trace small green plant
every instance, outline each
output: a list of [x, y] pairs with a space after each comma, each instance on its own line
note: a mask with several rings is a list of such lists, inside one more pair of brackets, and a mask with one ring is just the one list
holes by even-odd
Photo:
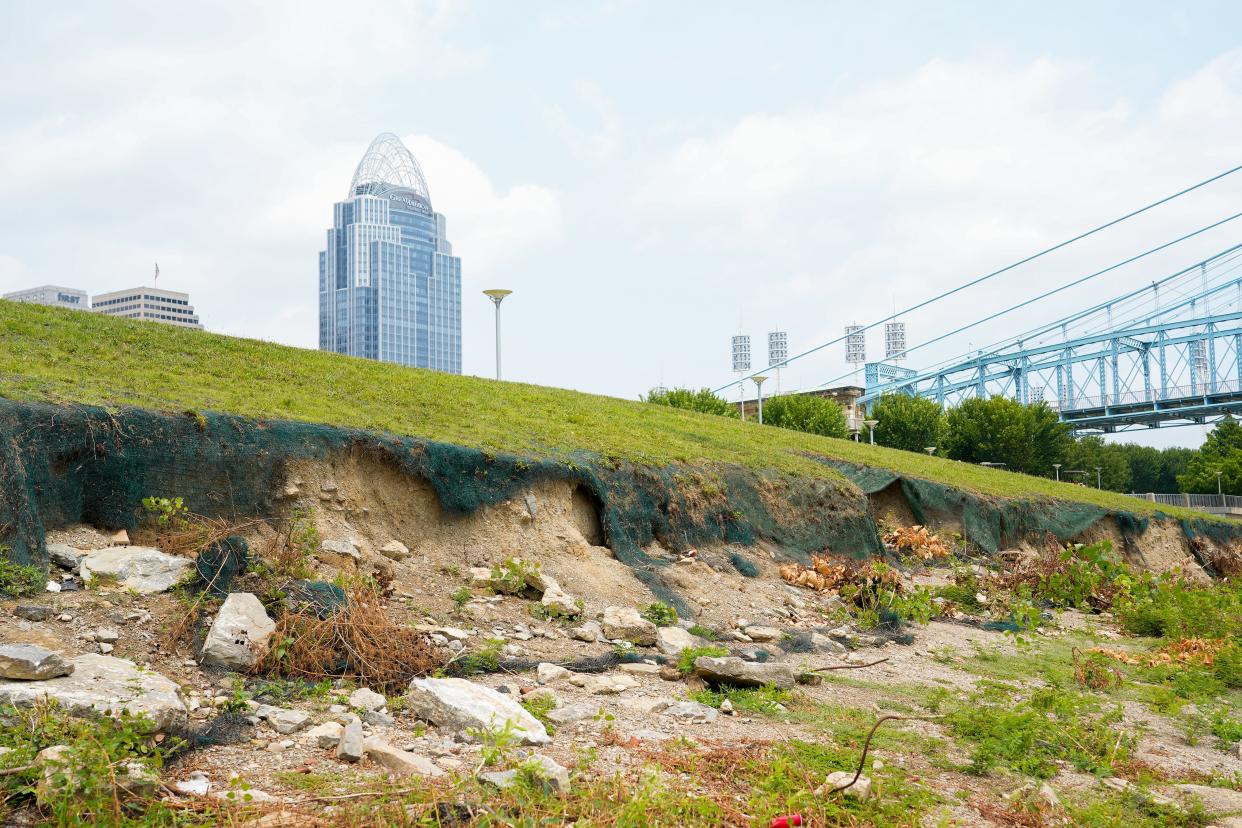
[[318, 551], [321, 541], [321, 537], [316, 524], [314, 507], [297, 506], [292, 510], [286, 542], [277, 552], [274, 559], [271, 563], [274, 574], [280, 577], [307, 579], [313, 577], [310, 562], [312, 556]]
[[548, 718], [548, 714], [555, 709], [557, 702], [555, 698], [545, 695], [535, 695], [523, 699], [519, 702], [528, 712], [543, 724], [550, 735], [555, 734], [556, 729], [554, 723]]
[[506, 719], [502, 728], [471, 728], [467, 730], [467, 734], [482, 745], [481, 754], [482, 764], [487, 767], [498, 765], [505, 761], [510, 751], [519, 739], [512, 721]]
[[774, 716], [781, 713], [792, 697], [790, 691], [778, 688], [772, 685], [756, 688], [730, 688], [722, 687], [715, 689], [709, 688], [691, 692], [688, 696], [693, 700], [718, 709], [727, 698], [730, 702], [735, 711]]
[[540, 567], [538, 563], [525, 561], [518, 558], [508, 558], [503, 564], [493, 567], [490, 576], [490, 586], [496, 593], [511, 595], [520, 595], [530, 587], [530, 582], [538, 577]]
[[251, 694], [246, 691], [243, 680], [239, 677], [235, 677], [232, 681], [231, 686], [231, 690], [228, 699], [223, 708], [226, 712], [239, 713], [248, 713], [250, 710], [249, 703], [251, 700]]
[[0, 594], [16, 597], [22, 597], [38, 594], [45, 591], [48, 577], [44, 571], [36, 567], [16, 563], [8, 559], [9, 549], [5, 547], [0, 547]]
[[678, 670], [683, 675], [689, 675], [694, 672], [694, 661], [700, 657], [723, 657], [728, 656], [729, 652], [726, 648], [719, 646], [705, 646], [703, 647], [690, 647], [683, 650], [678, 657]]
[[714, 630], [698, 624], [695, 624], [688, 629], [689, 634], [711, 641], [716, 640], [718, 636]]
[[676, 610], [672, 607], [666, 604], [659, 602], [654, 602], [643, 608], [641, 612], [642, 617], [659, 627], [666, 627], [675, 625], [679, 619]]
[[503, 639], [494, 639], [487, 639], [478, 650], [465, 654], [454, 664], [461, 675], [471, 675], [496, 672], [499, 668], [500, 654], [505, 643]]
[[141, 501], [143, 508], [153, 517], [160, 528], [176, 531], [185, 531], [190, 527], [189, 518], [190, 513], [181, 497], [167, 498], [163, 497], [147, 496]]
[[458, 609], [462, 608], [472, 599], [473, 594], [467, 587], [463, 586], [453, 592], [450, 597]]

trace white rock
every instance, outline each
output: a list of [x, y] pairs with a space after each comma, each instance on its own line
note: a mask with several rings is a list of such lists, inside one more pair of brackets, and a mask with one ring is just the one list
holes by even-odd
[[87, 550], [78, 549], [62, 543], [47, 543], [47, 549], [50, 561], [63, 568], [76, 571], [80, 565], [81, 559], [88, 554]]
[[719, 714], [716, 709], [694, 701], [683, 701], [672, 704], [660, 711], [664, 715], [679, 718], [701, 720], [709, 722], [715, 721]]
[[94, 632], [93, 637], [96, 642], [100, 642], [113, 644], [119, 641], [120, 634], [116, 630], [105, 628], [101, 628]]
[[576, 640], [591, 643], [597, 641], [602, 635], [602, 629], [599, 623], [594, 621], [588, 621], [570, 630], [570, 637]]
[[154, 548], [130, 546], [118, 546], [92, 552], [81, 559], [79, 569], [83, 581], [89, 585], [96, 578], [114, 579], [121, 586], [142, 594], [153, 594], [166, 591], [179, 582], [194, 565], [189, 559], [166, 554]]
[[582, 613], [575, 598], [560, 588], [559, 584], [552, 583], [544, 592], [541, 599], [541, 604], [555, 615], [568, 618], [576, 617]]
[[783, 634], [781, 630], [774, 627], [753, 625], [745, 627], [744, 631], [746, 635], [754, 641], [759, 642], [771, 642], [780, 640]]
[[336, 754], [339, 759], [350, 762], [357, 762], [363, 757], [363, 737], [361, 720], [355, 716], [344, 726], [337, 748]]
[[770, 684], [782, 689], [791, 689], [796, 682], [796, 673], [790, 665], [777, 662], [755, 663], [746, 661], [737, 657], [711, 657], [703, 656], [696, 659], [694, 663], [695, 672], [710, 683], [731, 685], [741, 687], [760, 687]]
[[[851, 782], [854, 778], [854, 773], [846, 771], [836, 771], [827, 776], [823, 785], [815, 791], [815, 795], [820, 797], [827, 796], [835, 789]], [[870, 798], [872, 791], [872, 782], [870, 778], [865, 776], [859, 776], [856, 782], [837, 794], [864, 801]]]
[[379, 549], [380, 553], [386, 557], [397, 561], [404, 560], [410, 556], [410, 551], [406, 545], [397, 540], [392, 539]]
[[408, 692], [409, 708], [416, 716], [437, 726], [458, 730], [475, 729], [497, 731], [509, 724], [515, 736], [528, 744], [547, 744], [550, 739], [543, 725], [514, 700], [487, 687], [459, 678], [440, 679], [416, 679], [412, 681]]
[[537, 667], [537, 678], [540, 684], [554, 684], [569, 679], [572, 674], [570, 670], [561, 666], [546, 662], [542, 662]]
[[279, 734], [286, 735], [295, 733], [308, 725], [312, 718], [310, 714], [304, 711], [296, 710], [281, 710], [275, 714], [267, 717], [269, 723]]
[[342, 724], [333, 721], [329, 721], [316, 726], [307, 732], [307, 738], [321, 749], [328, 749], [335, 748], [340, 742], [344, 728]]
[[656, 648], [663, 654], [667, 656], [678, 656], [684, 649], [701, 646], [702, 640], [680, 627], [662, 627], [657, 630]]
[[445, 772], [426, 757], [399, 749], [380, 739], [368, 736], [363, 743], [364, 754], [377, 764], [400, 776], [416, 776], [437, 777], [444, 776]]
[[245, 671], [252, 667], [264, 649], [275, 630], [276, 626], [257, 597], [249, 593], [230, 593], [223, 603], [207, 635], [202, 652], [203, 665], [222, 667], [234, 671]]
[[382, 709], [387, 706], [387, 700], [384, 696], [367, 688], [359, 688], [352, 693], [349, 697], [349, 707], [355, 709], [361, 709], [365, 711], [377, 711]]
[[622, 639], [639, 645], [648, 646], [655, 645], [657, 638], [657, 628], [655, 624], [641, 617], [638, 611], [631, 607], [614, 607], [605, 608], [603, 619], [603, 633], [609, 639]]
[[21, 707], [29, 707], [46, 698], [57, 701], [62, 710], [77, 715], [117, 713], [122, 709], [136, 715], [147, 715], [158, 729], [165, 732], [184, 727], [188, 720], [188, 714], [177, 684], [155, 672], [139, 668], [130, 661], [99, 654], [82, 654], [70, 660], [75, 670], [71, 675], [36, 682], [20, 681], [0, 681], [0, 703]]
[[189, 795], [204, 796], [208, 793], [211, 787], [211, 783], [208, 775], [203, 771], [197, 770], [191, 772], [186, 779], [175, 782], [172, 787], [178, 792]]
[[599, 712], [600, 706], [584, 702], [555, 709], [547, 713], [547, 718], [555, 724], [564, 725], [594, 718]]
[[74, 665], [60, 654], [54, 651], [33, 644], [0, 644], [0, 678], [27, 681], [40, 681], [69, 675], [74, 671]]

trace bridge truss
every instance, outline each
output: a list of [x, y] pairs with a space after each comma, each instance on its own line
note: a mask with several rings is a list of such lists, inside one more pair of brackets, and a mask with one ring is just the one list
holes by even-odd
[[1006, 396], [1025, 403], [1045, 401], [1077, 432], [1113, 432], [1137, 428], [1205, 423], [1229, 414], [1242, 413], [1242, 245], [1130, 293], [1041, 327], [1016, 338], [921, 372], [881, 362], [866, 365], [867, 389], [860, 401], [864, 406], [886, 393], [903, 393], [929, 398], [949, 407], [971, 397]]

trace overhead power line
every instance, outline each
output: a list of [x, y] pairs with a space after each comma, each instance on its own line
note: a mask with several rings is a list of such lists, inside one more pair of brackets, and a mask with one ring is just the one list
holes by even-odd
[[[930, 298], [862, 327], [865, 331], [927, 306], [1035, 260], [1153, 209], [1242, 170], [1241, 164], [1183, 189], [1059, 243]], [[846, 340], [843, 335], [791, 357], [780, 363], [772, 365], [715, 389], [713, 393], [719, 393], [740, 384], [764, 371], [786, 366], [797, 360]]]
[[[913, 352], [1005, 315], [1133, 263], [1182, 242], [1242, 217], [1240, 212], [1123, 260], [1107, 267], [1076, 279], [1016, 304], [966, 324], [946, 333], [920, 343], [903, 351], [903, 357]], [[816, 387], [829, 386], [851, 375], [851, 371]], [[1231, 252], [1236, 247], [1224, 252]]]

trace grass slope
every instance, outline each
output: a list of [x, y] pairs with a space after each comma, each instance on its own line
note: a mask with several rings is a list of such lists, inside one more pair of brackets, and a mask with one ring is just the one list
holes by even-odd
[[643, 464], [718, 462], [843, 482], [841, 475], [804, 455], [810, 453], [939, 481], [987, 495], [1010, 497], [1052, 497], [1143, 513], [1153, 512], [1153, 504], [1121, 495], [948, 460], [636, 402], [552, 388], [444, 374], [320, 352], [89, 313], [0, 301], [0, 396], [15, 400], [144, 407], [163, 411], [208, 410], [258, 418], [280, 418], [383, 431], [504, 452], [558, 458], [581, 452]]

